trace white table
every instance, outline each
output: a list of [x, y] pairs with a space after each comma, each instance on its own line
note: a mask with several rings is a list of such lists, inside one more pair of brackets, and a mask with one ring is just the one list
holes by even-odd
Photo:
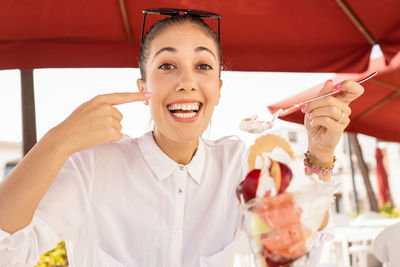
[[350, 222], [350, 226], [361, 227], [383, 227], [383, 228], [396, 224], [396, 223], [400, 223], [400, 218], [383, 218], [381, 219], [370, 219], [358, 220], [356, 219]]
[[334, 240], [336, 242], [340, 242], [345, 241], [350, 242], [371, 241], [375, 239], [376, 237], [385, 227], [355, 227], [349, 226], [351, 227], [335, 227], [335, 231]]

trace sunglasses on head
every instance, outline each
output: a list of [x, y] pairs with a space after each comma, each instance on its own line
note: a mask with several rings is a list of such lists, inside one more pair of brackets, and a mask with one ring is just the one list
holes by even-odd
[[148, 9], [141, 11], [144, 13], [142, 29], [141, 36], [141, 40], [140, 44], [142, 44], [144, 35], [145, 23], [147, 14], [166, 15], [172, 16], [183, 15], [190, 15], [194, 17], [215, 18], [217, 18], [218, 22], [218, 42], [220, 42], [220, 23], [221, 15], [216, 14], [211, 12], [199, 10], [184, 9], [166, 8], [151, 8], [153, 9]]

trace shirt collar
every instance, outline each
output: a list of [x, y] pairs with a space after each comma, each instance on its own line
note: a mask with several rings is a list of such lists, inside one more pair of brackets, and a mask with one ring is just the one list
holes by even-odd
[[[138, 145], [143, 157], [150, 168], [159, 181], [162, 181], [169, 177], [173, 172], [176, 169], [182, 166], [182, 165], [175, 162], [171, 159], [159, 148], [154, 139], [152, 132], [148, 132], [138, 139]], [[205, 162], [205, 155], [203, 139], [199, 138], [199, 144], [196, 152], [191, 161], [185, 166], [191, 177], [198, 183], [200, 183]]]

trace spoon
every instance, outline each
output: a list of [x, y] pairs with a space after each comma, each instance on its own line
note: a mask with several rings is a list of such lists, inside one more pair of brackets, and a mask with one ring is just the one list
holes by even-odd
[[[257, 120], [257, 116], [253, 116], [252, 118], [246, 119], [243, 120], [239, 128], [244, 131], [245, 131], [256, 134], [257, 133], [261, 133], [268, 129], [272, 128], [274, 123], [277, 118], [291, 110], [308, 103], [337, 93], [341, 91], [340, 90], [336, 90], [326, 94], [319, 96], [313, 98], [296, 104], [288, 108], [284, 109], [278, 109], [273, 115], [272, 113], [273, 118], [268, 122]], [[375, 76], [378, 72], [373, 72], [373, 73], [359, 81], [356, 83], [360, 84]]]

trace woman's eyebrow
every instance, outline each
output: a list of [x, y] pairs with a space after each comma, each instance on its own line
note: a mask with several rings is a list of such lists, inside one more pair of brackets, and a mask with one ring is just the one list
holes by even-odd
[[175, 48], [171, 47], [164, 47], [157, 51], [153, 57], [154, 58], [161, 53], [165, 51], [176, 53], [177, 51]]
[[195, 51], [196, 52], [209, 51], [207, 52], [211, 53], [211, 54], [216, 60], [216, 57], [214, 53], [209, 49], [205, 47], [201, 46], [200, 46], [196, 48]]
[[[172, 47], [163, 47], [154, 54], [153, 58], [157, 57], [159, 54], [165, 51], [175, 53], [177, 53], [177, 49], [176, 49]], [[209, 49], [205, 47], [201, 46], [200, 46], [195, 49], [195, 52], [200, 52], [205, 51], [209, 52], [216, 60], [216, 57], [214, 53]]]

